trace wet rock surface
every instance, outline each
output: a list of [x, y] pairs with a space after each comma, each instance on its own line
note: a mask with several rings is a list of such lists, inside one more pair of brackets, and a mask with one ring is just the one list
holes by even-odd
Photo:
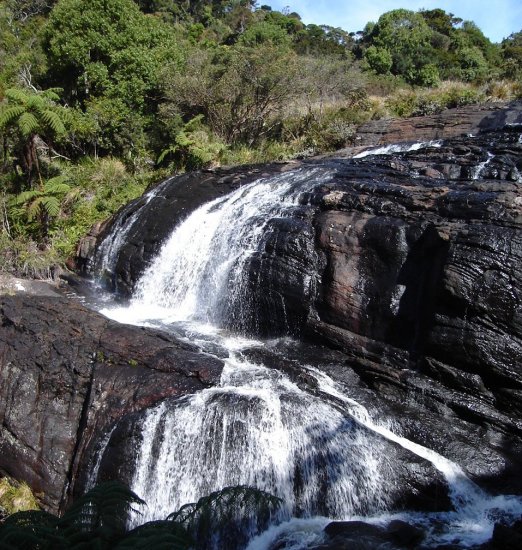
[[[522, 268], [522, 147], [521, 102], [504, 107], [467, 108], [435, 117], [396, 123], [422, 127], [451, 127], [450, 135], [467, 133], [430, 147], [391, 155], [344, 158], [354, 154], [343, 150], [337, 157], [314, 159], [293, 165], [264, 167], [264, 173], [235, 169], [182, 176], [166, 186], [120, 252], [112, 278], [119, 292], [128, 292], [174, 224], [199, 205], [257, 177], [298, 167], [319, 166], [332, 171], [331, 178], [303, 197], [301, 207], [294, 210], [292, 216], [271, 221], [261, 248], [254, 254], [248, 274], [258, 314], [250, 327], [257, 335], [289, 333], [338, 349], [347, 357], [343, 365], [328, 371], [337, 381], [356, 376], [367, 389], [383, 401], [405, 436], [433, 448], [462, 465], [471, 476], [492, 491], [522, 492], [522, 483], [516, 473], [522, 458], [522, 312], [521, 308]], [[395, 133], [383, 128], [380, 142], [395, 139]], [[415, 134], [418, 139], [438, 136]], [[193, 193], [200, 180], [202, 188]], [[377, 138], [364, 138], [374, 144]], [[139, 201], [129, 208], [140, 208]]]
[[57, 510], [66, 503], [69, 491], [90, 444], [99, 438], [100, 434], [123, 416], [144, 409], [167, 397], [177, 397], [215, 384], [219, 379], [222, 367], [222, 361], [198, 352], [195, 348], [157, 331], [115, 323], [73, 301], [57, 296], [0, 295], [0, 470], [29, 483], [33, 490], [44, 495], [43, 502], [48, 509]]
[[[97, 244], [115, 227], [122, 227], [130, 216], [138, 216], [107, 275], [109, 287], [127, 297], [173, 227], [197, 207], [251, 181], [298, 167], [324, 167], [332, 176], [304, 197], [292, 216], [271, 221], [261, 247], [252, 258], [247, 275], [258, 315], [249, 328], [262, 335], [289, 333], [307, 341], [286, 352], [284, 360], [254, 349], [248, 355], [282, 370], [310, 392], [321, 392], [297, 364], [304, 359], [347, 387], [380, 419], [393, 418], [395, 431], [459, 463], [476, 482], [494, 493], [522, 493], [520, 470], [522, 463], [522, 230], [522, 144], [518, 105], [508, 111], [492, 110], [462, 116], [462, 131], [479, 135], [455, 137], [435, 147], [385, 156], [348, 158], [354, 151], [294, 164], [193, 173], [161, 183], [153, 199], [142, 198], [128, 205], [99, 234]], [[29, 482], [37, 491], [45, 487], [47, 505], [53, 509], [64, 503], [84, 460], [105, 430], [125, 415], [115, 439], [128, 437], [141, 411], [163, 399], [176, 397], [216, 383], [223, 363], [157, 331], [119, 325], [62, 298], [24, 298], [2, 296], [0, 342], [0, 469]], [[425, 504], [405, 498], [395, 506], [445, 510], [449, 501], [438, 480], [430, 489], [425, 465], [418, 465], [418, 475], [412, 475], [409, 495], [422, 492]], [[86, 273], [94, 268], [93, 235], [81, 250], [79, 264]], [[388, 538], [382, 544], [396, 544]]]

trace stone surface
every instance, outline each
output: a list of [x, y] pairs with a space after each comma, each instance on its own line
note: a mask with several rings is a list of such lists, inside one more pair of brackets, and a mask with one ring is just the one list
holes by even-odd
[[[453, 134], [479, 134], [473, 137], [459, 135], [435, 147], [396, 154], [350, 159], [353, 151], [287, 166], [270, 166], [253, 174], [251, 170], [236, 169], [187, 175], [170, 181], [147, 206], [140, 200], [127, 207], [144, 209], [139, 225], [123, 247], [111, 278], [119, 292], [128, 294], [152, 255], [177, 221], [199, 205], [255, 177], [289, 169], [322, 166], [331, 170], [331, 178], [306, 195], [292, 217], [272, 221], [268, 226], [262, 249], [254, 254], [247, 274], [257, 311], [248, 328], [257, 334], [293, 334], [339, 349], [345, 356], [344, 367], [330, 369], [329, 374], [340, 381], [356, 376], [382, 404], [382, 410], [396, 419], [402, 434], [462, 464], [471, 477], [493, 491], [522, 492], [522, 481], [516, 473], [522, 463], [522, 312], [521, 308], [522, 268], [522, 146], [519, 102], [502, 109], [494, 106], [470, 107], [432, 117], [394, 123], [434, 129], [444, 123]], [[417, 140], [439, 136], [415, 134]], [[382, 129], [393, 140], [394, 131]]]
[[44, 494], [43, 502], [48, 509], [55, 511], [65, 504], [86, 450], [92, 440], [123, 416], [143, 409], [167, 397], [177, 397], [215, 384], [219, 379], [222, 367], [222, 361], [200, 353], [194, 348], [158, 331], [117, 324], [75, 302], [61, 297], [19, 295], [0, 297], [0, 471], [28, 482], [35, 492]]
[[369, 122], [358, 127], [354, 145], [362, 147], [414, 141], [427, 141], [452, 138], [467, 134], [476, 135], [481, 132], [498, 129], [508, 124], [522, 123], [522, 110], [520, 102], [509, 104], [502, 102], [495, 103], [485, 103], [481, 105], [468, 105], [463, 107], [444, 110], [438, 114], [399, 119], [383, 119]]

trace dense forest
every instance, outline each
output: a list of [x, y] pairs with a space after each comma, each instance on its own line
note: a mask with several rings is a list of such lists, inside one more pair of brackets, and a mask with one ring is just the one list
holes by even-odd
[[303, 23], [298, 13], [280, 12], [250, 0], [6, 0], [0, 3], [0, 211], [0, 270], [26, 275], [48, 276], [73, 253], [78, 239], [95, 222], [106, 218], [124, 203], [167, 174], [204, 167], [281, 160], [310, 155], [351, 145], [358, 124], [373, 119], [434, 113], [450, 107], [490, 100], [503, 100], [522, 97], [522, 31], [495, 45], [474, 25], [440, 9], [415, 11], [401, 9], [390, 11], [355, 34], [329, 26]]

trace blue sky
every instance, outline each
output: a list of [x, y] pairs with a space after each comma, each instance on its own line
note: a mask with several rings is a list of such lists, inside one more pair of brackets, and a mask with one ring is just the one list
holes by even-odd
[[269, 5], [274, 9], [281, 10], [288, 6], [289, 10], [298, 12], [305, 23], [325, 24], [342, 28], [348, 32], [362, 30], [367, 22], [377, 20], [381, 14], [393, 9], [404, 8], [414, 10], [440, 8], [465, 20], [474, 21], [489, 39], [496, 43], [513, 33], [522, 30], [522, 0], [386, 0], [259, 0], [259, 5]]

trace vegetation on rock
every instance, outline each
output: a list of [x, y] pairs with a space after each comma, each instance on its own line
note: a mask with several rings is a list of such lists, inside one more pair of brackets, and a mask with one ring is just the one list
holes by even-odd
[[196, 547], [203, 549], [211, 547], [217, 542], [226, 547], [227, 543], [236, 542], [249, 531], [254, 532], [266, 525], [271, 515], [275, 513], [281, 503], [280, 499], [258, 489], [242, 486], [228, 487], [200, 499], [195, 503], [185, 505], [179, 510], [171, 514], [164, 520], [151, 521], [134, 528], [129, 527], [129, 518], [140, 514], [139, 508], [146, 503], [120, 482], [114, 481], [100, 484], [75, 501], [61, 518], [47, 512], [26, 508], [8, 517], [0, 526], [0, 549], [23, 548], [28, 550], [55, 549], [96, 549], [167, 548], [175, 550], [184, 550]]

